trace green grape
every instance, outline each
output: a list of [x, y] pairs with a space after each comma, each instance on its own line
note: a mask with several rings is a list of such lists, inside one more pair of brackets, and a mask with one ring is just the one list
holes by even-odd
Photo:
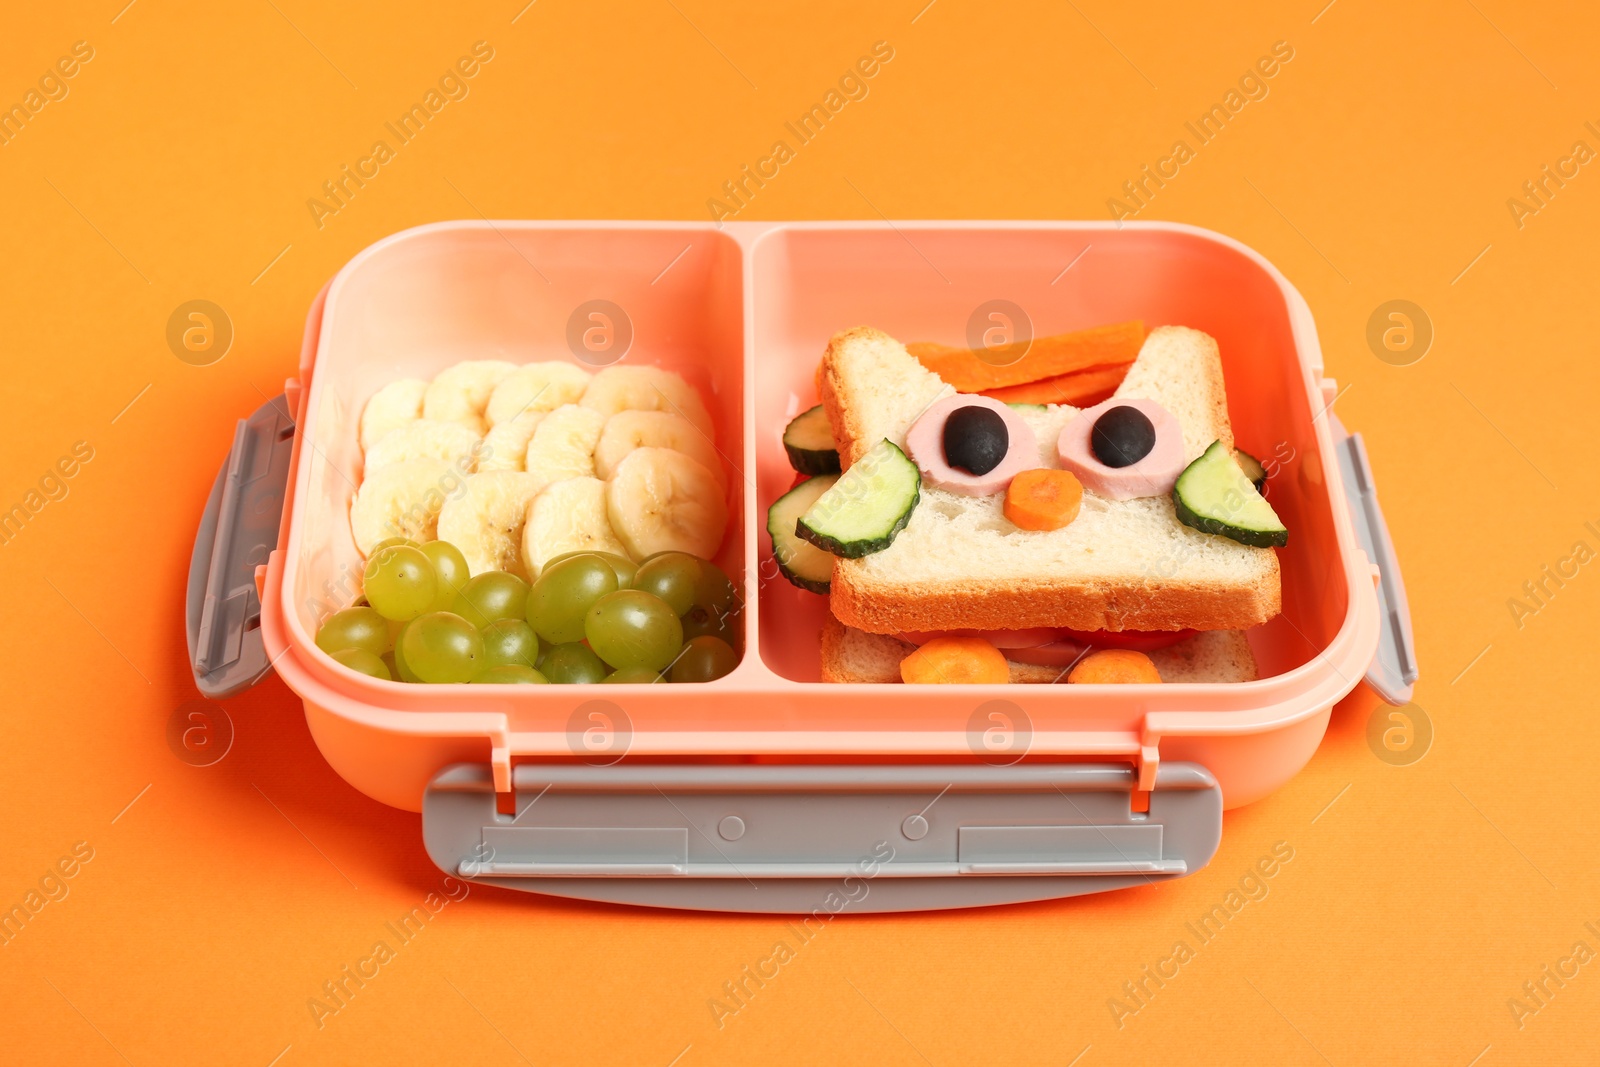
[[385, 652], [379, 657], [389, 674], [391, 680], [395, 679], [406, 680], [401, 678], [398, 667], [395, 650], [393, 648]]
[[683, 643], [682, 626], [677, 614], [667, 602], [652, 594], [637, 590], [620, 590], [600, 598], [590, 610], [585, 620], [585, 635], [590, 646], [601, 659], [615, 668], [640, 666], [659, 671], [672, 662]]
[[365, 649], [355, 648], [348, 648], [332, 653], [332, 658], [348, 668], [373, 677], [392, 681], [393, 676], [382, 658]]
[[551, 648], [540, 671], [553, 683], [598, 683], [605, 679], [608, 668], [589, 647], [580, 642], [557, 644]]
[[603, 679], [604, 684], [651, 684], [662, 683], [666, 681], [659, 672], [642, 667], [631, 667], [618, 670]]
[[460, 592], [471, 577], [469, 566], [461, 552], [452, 544], [442, 541], [431, 541], [422, 545], [421, 549], [433, 565], [437, 576], [437, 597], [431, 610], [450, 610]]
[[408, 625], [402, 636], [401, 649], [405, 664], [424, 682], [433, 683], [469, 682], [484, 665], [484, 647], [482, 637], [472, 623], [458, 615], [446, 612], [436, 612], [421, 616]]
[[698, 587], [703, 582], [702, 571], [707, 565], [696, 557], [686, 553], [670, 551], [658, 554], [639, 566], [631, 587], [664, 599], [681, 618], [695, 604]]
[[482, 632], [485, 649], [485, 661], [489, 666], [516, 665], [534, 668], [539, 659], [540, 641], [530, 625], [520, 619], [501, 619], [484, 628]]
[[525, 618], [542, 639], [555, 643], [568, 643], [582, 640], [585, 635], [585, 615], [597, 600], [618, 589], [615, 571], [603, 558], [588, 553], [575, 556], [544, 570], [527, 597]]
[[418, 542], [405, 537], [397, 536], [382, 540], [374, 545], [367, 555], [369, 560], [387, 548], [396, 546], [419, 547]]
[[686, 643], [672, 665], [669, 676], [671, 683], [709, 682], [724, 677], [738, 665], [738, 656], [726, 641], [714, 636], [701, 636], [692, 639]]
[[429, 610], [437, 596], [437, 576], [431, 561], [420, 548], [407, 545], [396, 545], [374, 552], [367, 561], [364, 580], [364, 591], [372, 607], [387, 619], [407, 621]]
[[594, 555], [606, 560], [615, 571], [619, 588], [629, 588], [632, 584], [637, 567], [631, 560], [624, 556], [602, 551], [581, 551], [562, 553], [545, 562], [544, 569], [546, 571], [558, 563], [579, 555]]
[[514, 575], [501, 571], [487, 571], [470, 579], [456, 598], [452, 612], [463, 617], [479, 629], [498, 620], [523, 617], [529, 589], [528, 584]]
[[732, 646], [738, 644], [738, 628], [740, 616], [736, 612], [724, 615], [720, 615], [700, 605], [695, 605], [682, 617], [682, 624], [685, 641], [701, 636], [714, 636], [722, 639]]
[[344, 649], [359, 648], [378, 656], [389, 647], [389, 629], [386, 620], [372, 607], [353, 607], [336, 612], [326, 620], [316, 634], [315, 642], [320, 649], [330, 654]]
[[700, 581], [697, 585], [694, 603], [707, 609], [715, 615], [726, 616], [738, 610], [738, 592], [726, 574], [713, 563], [703, 562]]
[[549, 684], [549, 679], [537, 670], [522, 664], [500, 664], [486, 668], [473, 677], [472, 682], [483, 684]]
[[416, 684], [422, 680], [411, 670], [404, 657], [404, 632], [413, 624], [409, 622], [401, 624], [400, 631], [396, 634], [392, 650], [386, 654], [392, 656], [394, 663], [394, 676], [400, 681]]

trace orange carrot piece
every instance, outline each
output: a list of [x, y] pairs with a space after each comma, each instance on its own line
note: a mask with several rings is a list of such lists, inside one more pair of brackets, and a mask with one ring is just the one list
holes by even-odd
[[1014, 476], [1007, 488], [1003, 510], [1007, 518], [1023, 530], [1046, 531], [1059, 529], [1071, 523], [1079, 513], [1083, 491], [1080, 481], [1073, 473], [1065, 470], [1038, 468], [1024, 471]]
[[1029, 383], [984, 391], [983, 395], [1008, 403], [1067, 404], [1078, 407], [1087, 407], [1109, 398], [1121, 383], [1130, 367], [1125, 364], [1091, 369]]
[[1144, 653], [1128, 649], [1102, 649], [1085, 656], [1070, 672], [1067, 679], [1068, 683], [1087, 684], [1160, 684], [1162, 680], [1152, 660]]
[[1057, 335], [1034, 338], [1020, 359], [1009, 349], [977, 351], [918, 341], [906, 347], [925, 366], [961, 392], [979, 392], [1038, 381], [1091, 368], [1133, 363], [1145, 338], [1143, 321], [1131, 321]]
[[1009, 683], [1009, 668], [1003, 654], [987, 640], [975, 637], [944, 637], [931, 640], [917, 648], [901, 662], [901, 675], [904, 682], [914, 684], [989, 684]]

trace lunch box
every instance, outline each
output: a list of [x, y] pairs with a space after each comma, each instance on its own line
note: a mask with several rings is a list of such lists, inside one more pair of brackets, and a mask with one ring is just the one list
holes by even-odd
[[[1304, 766], [1323, 737], [1333, 705], [1364, 681], [1386, 702], [1407, 703], [1417, 674], [1406, 598], [1360, 437], [1340, 427], [1310, 308], [1272, 264], [1235, 240], [1191, 226], [1154, 222], [842, 222], [752, 223], [457, 221], [412, 228], [367, 247], [334, 277], [310, 308], [298, 370], [280, 395], [240, 422], [200, 524], [189, 577], [186, 624], [198, 688], [219, 699], [275, 673], [303, 700], [310, 732], [330, 765], [357, 789], [390, 806], [421, 812], [424, 848], [443, 871], [478, 882], [560, 896], [679, 908], [786, 913], [934, 909], [1062, 897], [1178, 878], [1207, 864], [1220, 840], [1222, 811], [1266, 797]], [[1269, 499], [1291, 532], [1281, 558], [1283, 613], [1248, 634], [1260, 680], [1217, 684], [936, 686], [822, 684], [818, 643], [827, 600], [792, 586], [774, 568], [765, 510], [794, 480], [780, 437], [787, 420], [816, 403], [814, 369], [832, 333], [867, 323], [901, 339], [963, 344], [989, 321], [1040, 336], [1129, 319], [1199, 328], [1219, 341], [1237, 444], [1266, 463]], [[359, 595], [363, 566], [347, 518], [362, 467], [356, 427], [365, 400], [382, 385], [475, 358], [657, 364], [680, 373], [704, 395], [729, 472], [729, 530], [717, 561], [740, 588], [743, 659], [732, 673], [709, 684], [602, 686], [411, 685], [374, 679], [333, 662], [312, 641], [321, 620]]]

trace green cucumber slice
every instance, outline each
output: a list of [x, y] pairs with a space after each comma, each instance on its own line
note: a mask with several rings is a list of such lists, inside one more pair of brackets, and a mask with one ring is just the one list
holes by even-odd
[[787, 426], [783, 435], [783, 443], [792, 466], [799, 473], [813, 475], [837, 473], [842, 469], [831, 427], [823, 407], [818, 405], [796, 416]]
[[1264, 490], [1268, 475], [1260, 461], [1242, 449], [1235, 448], [1234, 456], [1244, 474], [1251, 482], [1258, 491]]
[[1204, 532], [1228, 537], [1241, 543], [1257, 547], [1284, 546], [1289, 533], [1271, 506], [1254, 487], [1230, 450], [1216, 440], [1180, 474], [1172, 491], [1179, 521]]
[[854, 464], [797, 520], [796, 534], [820, 549], [845, 558], [857, 558], [886, 549], [909, 521], [920, 497], [921, 473], [898, 446], [884, 438]]
[[834, 556], [799, 537], [796, 531], [799, 520], [824, 493], [838, 481], [838, 475], [818, 475], [800, 483], [775, 501], [768, 509], [767, 530], [772, 542], [774, 558], [781, 574], [794, 585], [811, 592], [825, 595], [829, 592]]
[[1047, 406], [1041, 404], [1021, 402], [1006, 402], [1008, 406], [1017, 411], [1038, 414], [1042, 414], [1047, 412]]

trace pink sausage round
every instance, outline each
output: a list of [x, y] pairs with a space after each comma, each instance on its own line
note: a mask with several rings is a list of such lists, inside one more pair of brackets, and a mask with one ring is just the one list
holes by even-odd
[[[930, 486], [972, 496], [983, 496], [1003, 492], [1016, 474], [1038, 466], [1038, 450], [1033, 431], [1022, 417], [1003, 402], [975, 394], [957, 394], [931, 405], [911, 427], [906, 436], [906, 451], [921, 471], [925, 482]], [[977, 475], [953, 467], [946, 462], [943, 445], [943, 433], [946, 420], [955, 409], [970, 406], [980, 406], [997, 412], [1005, 422], [1008, 434], [1007, 454], [997, 466], [985, 474]]]
[[[1176, 418], [1154, 401], [1135, 398], [1114, 398], [1086, 409], [1070, 420], [1062, 430], [1057, 441], [1058, 458], [1062, 468], [1074, 473], [1086, 489], [1103, 497], [1118, 500], [1164, 495], [1170, 492], [1185, 466], [1182, 430]], [[1092, 428], [1099, 417], [1113, 407], [1132, 406], [1151, 420], [1155, 433], [1155, 442], [1149, 454], [1133, 464], [1119, 468], [1108, 467], [1095, 457], [1090, 442]]]

